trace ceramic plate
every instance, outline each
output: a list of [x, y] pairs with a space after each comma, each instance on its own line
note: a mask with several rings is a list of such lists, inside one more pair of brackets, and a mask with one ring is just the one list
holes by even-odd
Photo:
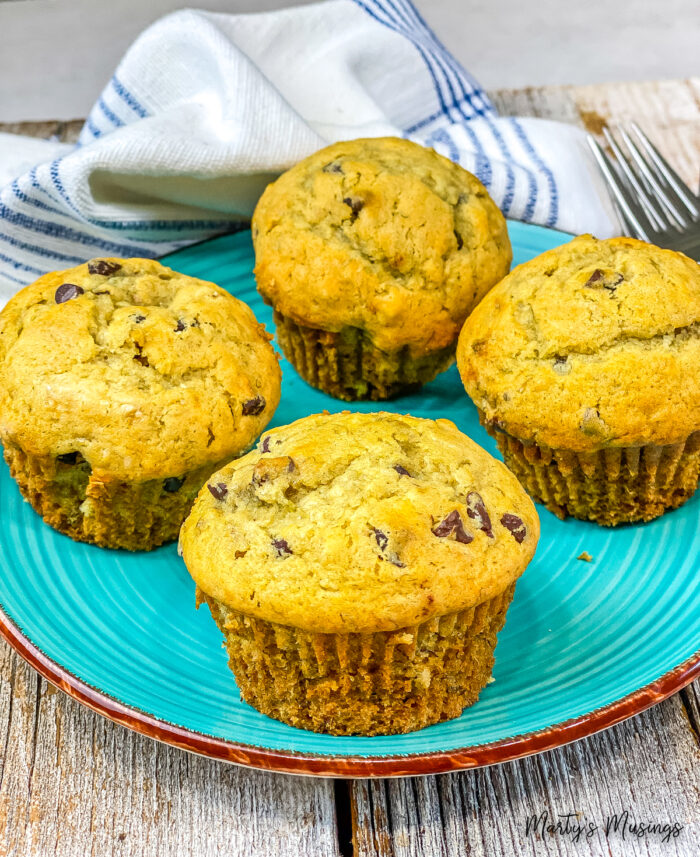
[[[216, 628], [206, 608], [194, 610], [194, 586], [173, 545], [139, 555], [78, 544], [52, 530], [24, 503], [4, 464], [0, 473], [0, 599], [3, 635], [41, 674], [72, 696], [114, 720], [172, 744], [229, 761], [287, 772], [362, 776], [431, 773], [498, 762], [557, 746], [622, 720], [674, 692], [700, 673], [700, 589], [698, 585], [700, 492], [683, 507], [645, 525], [606, 529], [573, 520], [560, 521], [540, 506], [542, 533], [537, 555], [521, 579], [496, 651], [495, 681], [484, 689], [480, 700], [457, 719], [402, 736], [338, 738], [295, 729], [261, 715], [241, 701]], [[250, 304], [259, 319], [272, 329], [271, 313], [255, 292], [250, 232], [245, 231], [181, 250], [164, 260], [178, 270], [219, 283]], [[495, 455], [495, 445], [482, 428], [453, 367], [418, 393], [381, 406], [386, 409], [428, 417], [447, 417]], [[348, 406], [308, 387], [284, 360], [282, 400], [272, 425], [280, 425], [321, 410], [338, 411]], [[509, 225], [517, 264], [569, 239], [569, 235], [515, 223]], [[364, 411], [379, 409], [375, 403], [349, 406]], [[591, 563], [576, 559], [584, 550], [593, 557]]]

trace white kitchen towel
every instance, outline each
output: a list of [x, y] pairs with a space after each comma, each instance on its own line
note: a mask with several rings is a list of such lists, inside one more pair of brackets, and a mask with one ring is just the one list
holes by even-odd
[[[0, 302], [45, 271], [70, 267], [97, 255], [154, 257], [246, 222], [265, 184], [300, 159], [329, 142], [363, 136], [398, 135], [432, 147], [477, 174], [507, 216], [576, 233], [590, 231], [604, 238], [619, 229], [608, 197], [586, 147], [583, 133], [572, 125], [530, 118], [499, 117], [482, 89], [436, 39], [409, 0], [334, 0], [264, 14], [232, 15], [189, 10], [174, 13], [152, 24], [131, 46], [90, 113], [76, 147], [53, 149], [45, 161], [20, 175], [0, 190]], [[16, 153], [25, 164], [30, 156], [19, 137]], [[7, 144], [2, 151], [8, 173]]]

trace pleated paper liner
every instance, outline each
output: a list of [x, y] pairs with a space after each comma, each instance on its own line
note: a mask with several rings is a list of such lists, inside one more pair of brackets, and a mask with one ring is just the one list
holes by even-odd
[[148, 550], [176, 539], [181, 525], [202, 485], [214, 469], [214, 465], [191, 471], [181, 476], [137, 482], [128, 482], [114, 479], [101, 480], [93, 475], [87, 462], [77, 453], [56, 457], [31, 455], [17, 445], [8, 443], [5, 447], [5, 458], [23, 496], [48, 525], [76, 540], [97, 544], [102, 547]]
[[673, 444], [610, 448], [593, 452], [579, 453], [523, 442], [494, 426], [479, 412], [481, 422], [495, 439], [506, 464], [530, 495], [560, 518], [569, 516], [610, 526], [625, 523], [651, 520], [687, 501], [697, 489], [700, 472], [700, 431], [692, 433], [685, 441]]
[[358, 328], [346, 328], [337, 333], [302, 326], [275, 310], [274, 315], [277, 340], [285, 356], [307, 383], [337, 398], [348, 401], [365, 400], [385, 400], [417, 389], [432, 380], [453, 362], [456, 344], [421, 357], [411, 357], [407, 346], [393, 352], [385, 352], [375, 347], [366, 333]]
[[198, 604], [206, 602], [225, 639], [231, 667], [243, 699], [264, 714], [299, 728], [336, 735], [378, 735], [410, 732], [441, 721], [458, 717], [466, 706], [473, 704], [490, 678], [494, 662], [494, 649], [515, 589], [514, 584], [497, 597], [472, 608], [389, 632], [333, 634], [313, 633], [244, 615], [197, 591]]

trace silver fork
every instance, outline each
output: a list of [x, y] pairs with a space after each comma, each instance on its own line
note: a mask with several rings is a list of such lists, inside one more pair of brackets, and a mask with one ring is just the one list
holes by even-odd
[[631, 124], [631, 133], [622, 128], [617, 129], [619, 136], [627, 151], [627, 155], [607, 126], [603, 130], [605, 139], [613, 154], [614, 160], [598, 143], [593, 136], [588, 135], [588, 142], [622, 216], [629, 234], [662, 247], [682, 252], [700, 263], [700, 196], [690, 190], [635, 122]]

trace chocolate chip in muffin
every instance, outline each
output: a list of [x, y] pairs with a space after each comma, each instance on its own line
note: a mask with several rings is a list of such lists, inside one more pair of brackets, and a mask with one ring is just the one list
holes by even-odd
[[336, 161], [332, 161], [325, 165], [322, 169], [323, 172], [328, 173], [335, 173], [342, 174], [343, 170], [339, 163]]
[[121, 264], [104, 260], [96, 259], [88, 262], [88, 269], [89, 273], [94, 275], [109, 276], [122, 269]]
[[210, 483], [206, 486], [214, 498], [220, 501], [224, 500], [228, 493], [228, 489], [225, 483], [220, 482], [212, 484]]
[[67, 453], [61, 454], [57, 456], [57, 460], [62, 463], [74, 465], [74, 464], [78, 463], [78, 459], [83, 457], [76, 451]]
[[150, 365], [147, 357], [142, 354], [142, 347], [137, 342], [135, 345], [137, 352], [133, 358], [136, 362], [140, 363], [142, 366], [149, 367]]
[[553, 368], [556, 373], [562, 375], [570, 373], [571, 369], [571, 365], [568, 360], [568, 356], [556, 355], [554, 359]]
[[470, 491], [466, 496], [467, 513], [470, 518], [475, 520], [478, 527], [490, 538], [494, 538], [490, 518], [482, 498], [476, 491]]
[[408, 470], [400, 464], [393, 465], [395, 471], [401, 476], [407, 476], [412, 478]]
[[177, 324], [175, 330], [175, 332], [181, 332], [185, 330], [186, 329], [186, 325], [184, 321], [182, 319], [178, 319]]
[[70, 283], [64, 283], [57, 288], [55, 294], [55, 304], [61, 304], [75, 298], [84, 293], [83, 288], [78, 285]]
[[388, 545], [388, 538], [387, 534], [382, 531], [378, 529], [373, 527], [372, 529], [374, 533], [377, 544], [382, 551], [384, 551]]
[[265, 397], [259, 396], [254, 397], [254, 398], [244, 402], [242, 406], [242, 412], [244, 416], [253, 415], [258, 415], [263, 412], [266, 405]]
[[278, 558], [286, 557], [293, 554], [292, 550], [285, 539], [280, 538], [278, 539], [273, 539], [271, 543], [277, 554]]
[[462, 238], [460, 234], [455, 229], [454, 231], [454, 235], [457, 242], [457, 246], [458, 250], [462, 249], [464, 243]]
[[596, 269], [590, 276], [584, 286], [588, 288], [595, 288], [602, 287], [614, 292], [616, 288], [624, 279], [624, 276], [618, 272], [614, 272], [607, 274], [601, 269]]
[[270, 451], [270, 437], [268, 436], [266, 437], [265, 437], [262, 444], [261, 451], [263, 453], [269, 453]]
[[[234, 558], [237, 559], [245, 557], [247, 553], [247, 549], [243, 550], [236, 550], [234, 553]], [[251, 601], [253, 597], [251, 594]]]
[[164, 480], [163, 484], [163, 488], [166, 492], [170, 493], [174, 493], [178, 491], [182, 486], [185, 480], [185, 476], [181, 477], [169, 477]]
[[364, 206], [364, 201], [360, 199], [356, 198], [348, 197], [344, 197], [343, 201], [346, 205], [350, 207], [351, 211], [351, 220], [355, 220], [360, 212]]
[[432, 529], [432, 533], [439, 538], [447, 538], [454, 533], [455, 540], [463, 544], [468, 544], [473, 541], [473, 537], [465, 531], [461, 517], [457, 510], [452, 510], [438, 525]]
[[139, 324], [145, 321], [146, 317], [142, 314], [137, 314], [132, 317], [132, 318], [135, 323]]
[[527, 529], [522, 519], [517, 515], [510, 513], [506, 513], [501, 517], [500, 521], [503, 526], [510, 531], [518, 544], [521, 544], [524, 540], [527, 533]]

